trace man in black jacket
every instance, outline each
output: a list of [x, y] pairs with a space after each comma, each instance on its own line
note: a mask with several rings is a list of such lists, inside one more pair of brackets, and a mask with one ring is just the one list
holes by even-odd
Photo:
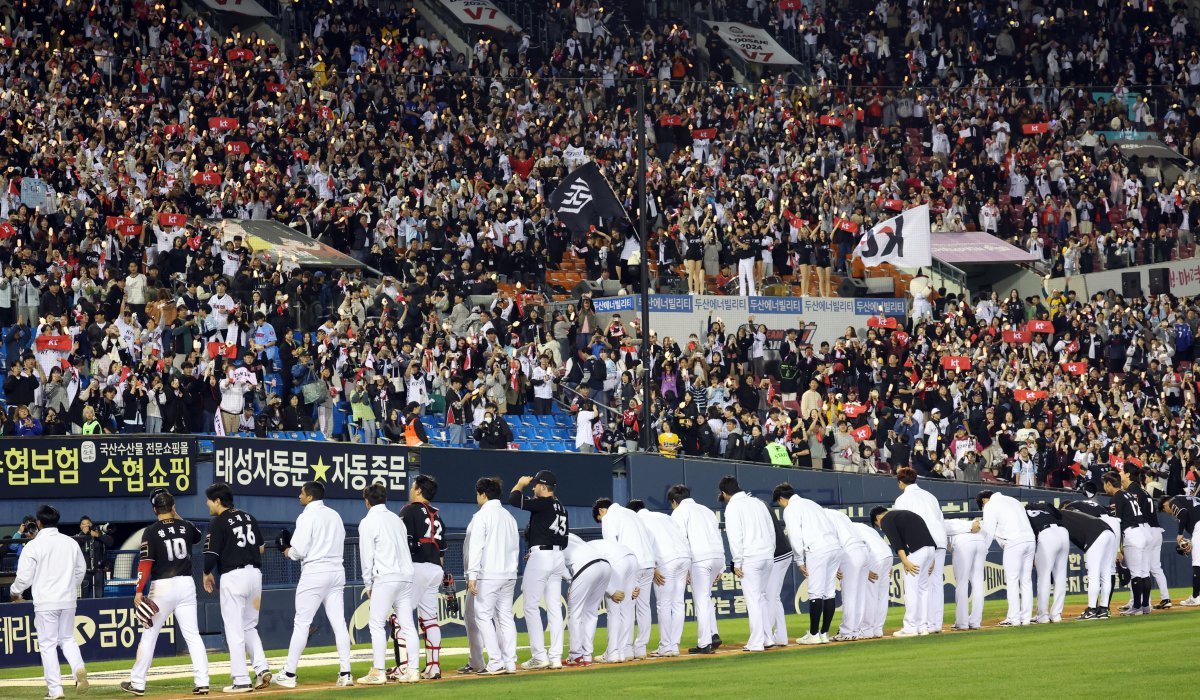
[[480, 425], [474, 430], [474, 435], [481, 449], [490, 449], [503, 450], [507, 448], [513, 437], [511, 429], [503, 418], [498, 412], [496, 404], [489, 402], [485, 409], [485, 413]]
[[932, 588], [932, 571], [934, 563], [935, 543], [927, 526], [921, 516], [910, 511], [891, 510], [879, 505], [870, 512], [871, 522], [884, 533], [889, 544], [899, 557], [904, 571], [904, 588], [905, 610], [903, 628], [892, 635], [898, 637], [917, 636], [926, 625], [926, 612]]
[[79, 543], [84, 556], [87, 569], [82, 585], [82, 597], [102, 598], [104, 594], [104, 588], [108, 566], [107, 555], [108, 549], [114, 546], [114, 539], [100, 527], [95, 525], [91, 519], [85, 515], [80, 520], [80, 532], [75, 538]]

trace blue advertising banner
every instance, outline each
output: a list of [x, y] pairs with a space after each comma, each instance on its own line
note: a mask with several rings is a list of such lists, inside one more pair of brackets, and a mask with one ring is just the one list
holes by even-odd
[[[105, 599], [83, 599], [78, 602], [75, 617], [75, 640], [79, 645], [84, 661], [134, 659], [142, 628], [133, 612], [133, 598], [109, 598]], [[41, 666], [35, 623], [33, 603], [15, 603], [0, 606], [0, 667]], [[155, 649], [155, 655], [174, 655], [176, 648], [176, 623], [172, 615], [163, 627]]]

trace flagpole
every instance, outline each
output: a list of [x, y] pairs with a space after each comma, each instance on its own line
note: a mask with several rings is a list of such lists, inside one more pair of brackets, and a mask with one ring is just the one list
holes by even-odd
[[649, 270], [648, 263], [650, 251], [646, 218], [647, 199], [646, 190], [646, 140], [644, 79], [638, 79], [637, 83], [638, 189], [639, 234], [641, 243], [640, 274], [641, 318], [642, 397], [641, 436], [642, 450], [650, 451], [651, 400], [650, 349]]

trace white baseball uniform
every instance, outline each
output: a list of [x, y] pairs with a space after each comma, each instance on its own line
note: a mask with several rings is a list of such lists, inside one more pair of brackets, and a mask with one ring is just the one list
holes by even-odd
[[686, 536], [676, 522], [668, 515], [647, 510], [642, 510], [637, 513], [651, 537], [656, 563], [656, 570], [665, 581], [661, 584], [655, 583], [654, 588], [657, 605], [659, 632], [658, 654], [678, 653], [685, 615], [685, 595], [687, 575], [691, 564], [689, 547]]
[[[1037, 619], [1039, 623], [1046, 623], [1055, 618], [1061, 618], [1067, 586], [1066, 578], [1070, 543], [1066, 529], [1059, 525], [1050, 525], [1036, 535], [1035, 566], [1037, 573], [1036, 597], [1037, 601]], [[1051, 588], [1053, 588], [1053, 603], [1051, 606]]]
[[152, 581], [150, 585], [148, 595], [160, 609], [154, 617], [151, 626], [143, 630], [135, 661], [129, 680], [135, 688], [145, 688], [148, 673], [153, 661], [153, 652], [162, 627], [170, 616], [174, 615], [177, 628], [187, 644], [193, 668], [194, 684], [199, 687], [209, 686], [207, 658], [204, 644], [198, 630], [196, 585], [194, 579], [190, 575], [173, 577]]
[[418, 634], [414, 623], [412, 597], [414, 569], [409, 548], [407, 529], [398, 515], [388, 509], [385, 502], [371, 507], [359, 525], [359, 549], [363, 584], [370, 597], [369, 621], [374, 669], [383, 672], [387, 667], [386, 654], [389, 641], [387, 622], [393, 610], [405, 641], [406, 659], [415, 664], [420, 651]]
[[630, 548], [638, 561], [638, 569], [633, 586], [640, 591], [634, 602], [634, 613], [637, 630], [635, 637], [632, 624], [627, 631], [628, 636], [622, 655], [628, 658], [641, 658], [647, 656], [647, 649], [651, 633], [651, 614], [650, 601], [655, 559], [652, 541], [649, 533], [637, 514], [615, 502], [608, 509], [601, 522], [603, 538], [614, 540]]
[[[606, 601], [607, 617], [607, 647], [602, 660], [608, 663], [614, 663], [631, 660], [626, 654], [626, 641], [632, 634], [634, 602], [632, 594], [636, 584], [639, 565], [636, 556], [628, 547], [614, 540], [602, 539], [587, 543], [595, 548], [610, 565], [611, 572], [606, 591], [610, 598]], [[625, 597], [620, 601], [611, 600], [611, 595], [617, 592], [622, 592]]]
[[1150, 575], [1154, 579], [1160, 594], [1160, 600], [1169, 600], [1171, 596], [1167, 580], [1162, 565], [1162, 554], [1164, 539], [1164, 528], [1152, 526], [1153, 533], [1150, 538], [1153, 547], [1148, 551]]
[[917, 513], [923, 518], [936, 546], [933, 556], [933, 571], [929, 585], [929, 592], [927, 603], [929, 607], [924, 616], [930, 632], [940, 632], [944, 624], [945, 598], [944, 591], [944, 573], [948, 544], [941, 507], [936, 497], [916, 484], [906, 486], [894, 503], [894, 509], [907, 510]]
[[716, 516], [712, 510], [697, 503], [690, 497], [681, 501], [672, 512], [671, 516], [687, 537], [691, 556], [690, 577], [694, 612], [697, 622], [699, 647], [710, 646], [713, 637], [719, 634], [712, 597], [712, 589], [725, 567], [725, 550]]
[[[536, 547], [530, 548], [522, 579], [522, 593], [524, 600], [526, 623], [531, 650], [531, 659], [541, 661], [561, 660], [563, 646], [562, 583], [565, 573], [563, 552], [555, 547], [550, 549]], [[543, 604], [546, 610], [546, 626], [542, 622], [540, 608]], [[549, 647], [546, 646], [545, 627], [549, 628]]]
[[958, 630], [979, 629], [982, 623], [983, 607], [986, 591], [984, 587], [984, 571], [989, 543], [982, 533], [971, 533], [972, 521], [964, 519], [946, 519], [944, 523], [955, 577], [955, 594], [956, 608], [954, 628]]
[[[867, 547], [869, 552], [869, 564], [867, 568], [867, 581], [864, 593], [864, 614], [860, 638], [875, 638], [882, 637], [889, 601], [893, 555], [883, 538], [875, 528], [863, 523], [853, 523], [853, 528]], [[875, 581], [870, 580], [871, 573], [875, 574]]]
[[338, 513], [325, 505], [322, 500], [314, 500], [307, 504], [297, 520], [287, 554], [288, 558], [301, 562], [302, 568], [296, 592], [294, 625], [284, 669], [285, 674], [295, 675], [300, 657], [307, 643], [311, 623], [318, 609], [323, 607], [334, 635], [339, 661], [340, 673], [350, 673], [350, 638], [345, 615], [344, 590], [345, 586], [344, 553], [345, 527]]
[[564, 564], [569, 584], [567, 596], [568, 612], [568, 628], [570, 644], [568, 658], [592, 662], [594, 641], [600, 606], [604, 600], [612, 579], [612, 568], [599, 549], [584, 541], [572, 533], [568, 538], [568, 544], [564, 552]]
[[466, 543], [468, 567], [466, 573], [468, 582], [475, 582], [476, 591], [473, 609], [480, 638], [487, 653], [487, 670], [492, 672], [500, 670], [516, 671], [516, 629], [513, 607], [519, 552], [518, 528], [515, 520], [499, 500], [493, 499], [481, 506], [468, 525]]
[[764, 502], [743, 491], [730, 496], [725, 509], [726, 533], [734, 567], [742, 572], [741, 583], [750, 624], [750, 634], [745, 649], [751, 651], [762, 651], [768, 642], [768, 632], [771, 628], [770, 607], [767, 596], [767, 585], [774, 557], [775, 543], [775, 529], [772, 516]]
[[867, 577], [870, 564], [870, 551], [856, 530], [852, 527], [853, 523], [845, 513], [830, 509], [825, 509], [825, 513], [836, 531], [841, 553], [840, 564], [842, 599], [842, 616], [839, 628], [839, 636], [845, 638], [857, 638], [866, 635], [865, 625], [867, 601], [866, 596]]
[[1008, 593], [1008, 611], [1006, 620], [1015, 625], [1029, 625], [1032, 619], [1033, 603], [1032, 567], [1035, 553], [1035, 537], [1024, 507], [1017, 499], [996, 491], [983, 507], [981, 530], [987, 540], [995, 539], [1003, 548], [1003, 563]]
[[57, 527], [45, 527], [40, 530], [35, 538], [23, 546], [18, 562], [16, 576], [10, 590], [12, 595], [19, 596], [26, 590], [32, 589], [35, 614], [35, 625], [47, 689], [47, 697], [56, 697], [62, 695], [62, 680], [58, 654], [60, 648], [74, 675], [85, 668], [78, 645], [75, 640], [75, 614], [79, 589], [86, 572], [86, 564], [79, 545], [75, 540], [60, 533]]
[[219, 588], [220, 608], [228, 646], [230, 650], [231, 678], [235, 684], [248, 684], [250, 679], [246, 663], [246, 651], [250, 651], [250, 667], [257, 673], [268, 671], [269, 666], [257, 627], [259, 619], [262, 594], [262, 570], [255, 567], [244, 567], [221, 574]]

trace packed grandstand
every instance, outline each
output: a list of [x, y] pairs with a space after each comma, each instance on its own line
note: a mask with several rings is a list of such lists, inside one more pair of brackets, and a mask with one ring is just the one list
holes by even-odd
[[[475, 33], [449, 40], [412, 3], [282, 3], [262, 35], [174, 0], [90, 4], [30, 0], [4, 14], [0, 43], [0, 314], [5, 378], [0, 433], [19, 436], [112, 433], [281, 433], [323, 439], [595, 451], [637, 449], [644, 435], [667, 452], [865, 472], [911, 465], [922, 475], [1064, 486], [1100, 466], [1136, 461], [1158, 472], [1172, 495], [1195, 485], [1198, 386], [1191, 365], [1200, 318], [1194, 299], [1085, 290], [1073, 283], [1088, 273], [1193, 256], [1192, 225], [1200, 216], [1200, 174], [1190, 160], [1200, 149], [1200, 58], [1195, 3], [781, 2], [523, 3], [537, 30]], [[831, 296], [841, 278], [863, 273], [852, 254], [858, 230], [904, 209], [928, 203], [935, 231], [985, 231], [1037, 256], [1048, 281], [1038, 297], [1003, 288], [935, 293], [932, 312], [810, 345], [797, 333], [768, 344], [765, 326], [710, 324], [690, 337], [669, 337], [622, 315], [598, 314], [585, 288], [638, 293], [641, 240], [629, 222], [610, 222], [581, 237], [568, 232], [545, 202], [551, 191], [583, 159], [598, 163], [635, 223], [644, 206], [654, 288], [679, 293], [736, 294], [738, 260], [753, 257], [754, 287], [777, 278], [788, 296]], [[275, 221], [348, 256], [353, 265], [313, 267], [251, 247], [226, 221]], [[701, 20], [742, 21], [764, 27], [801, 60], [797, 67], [750, 66]], [[1118, 144], [1147, 134], [1180, 159], [1130, 160]], [[645, 127], [648, 141], [647, 202], [636, 201], [637, 133]], [[642, 381], [651, 382], [651, 424], [642, 425]], [[635, 85], [646, 89], [646, 124], [636, 122]], [[947, 368], [946, 356], [967, 358], [966, 370]], [[895, 272], [901, 292], [914, 271]], [[650, 357], [639, 340], [650, 329]]]

